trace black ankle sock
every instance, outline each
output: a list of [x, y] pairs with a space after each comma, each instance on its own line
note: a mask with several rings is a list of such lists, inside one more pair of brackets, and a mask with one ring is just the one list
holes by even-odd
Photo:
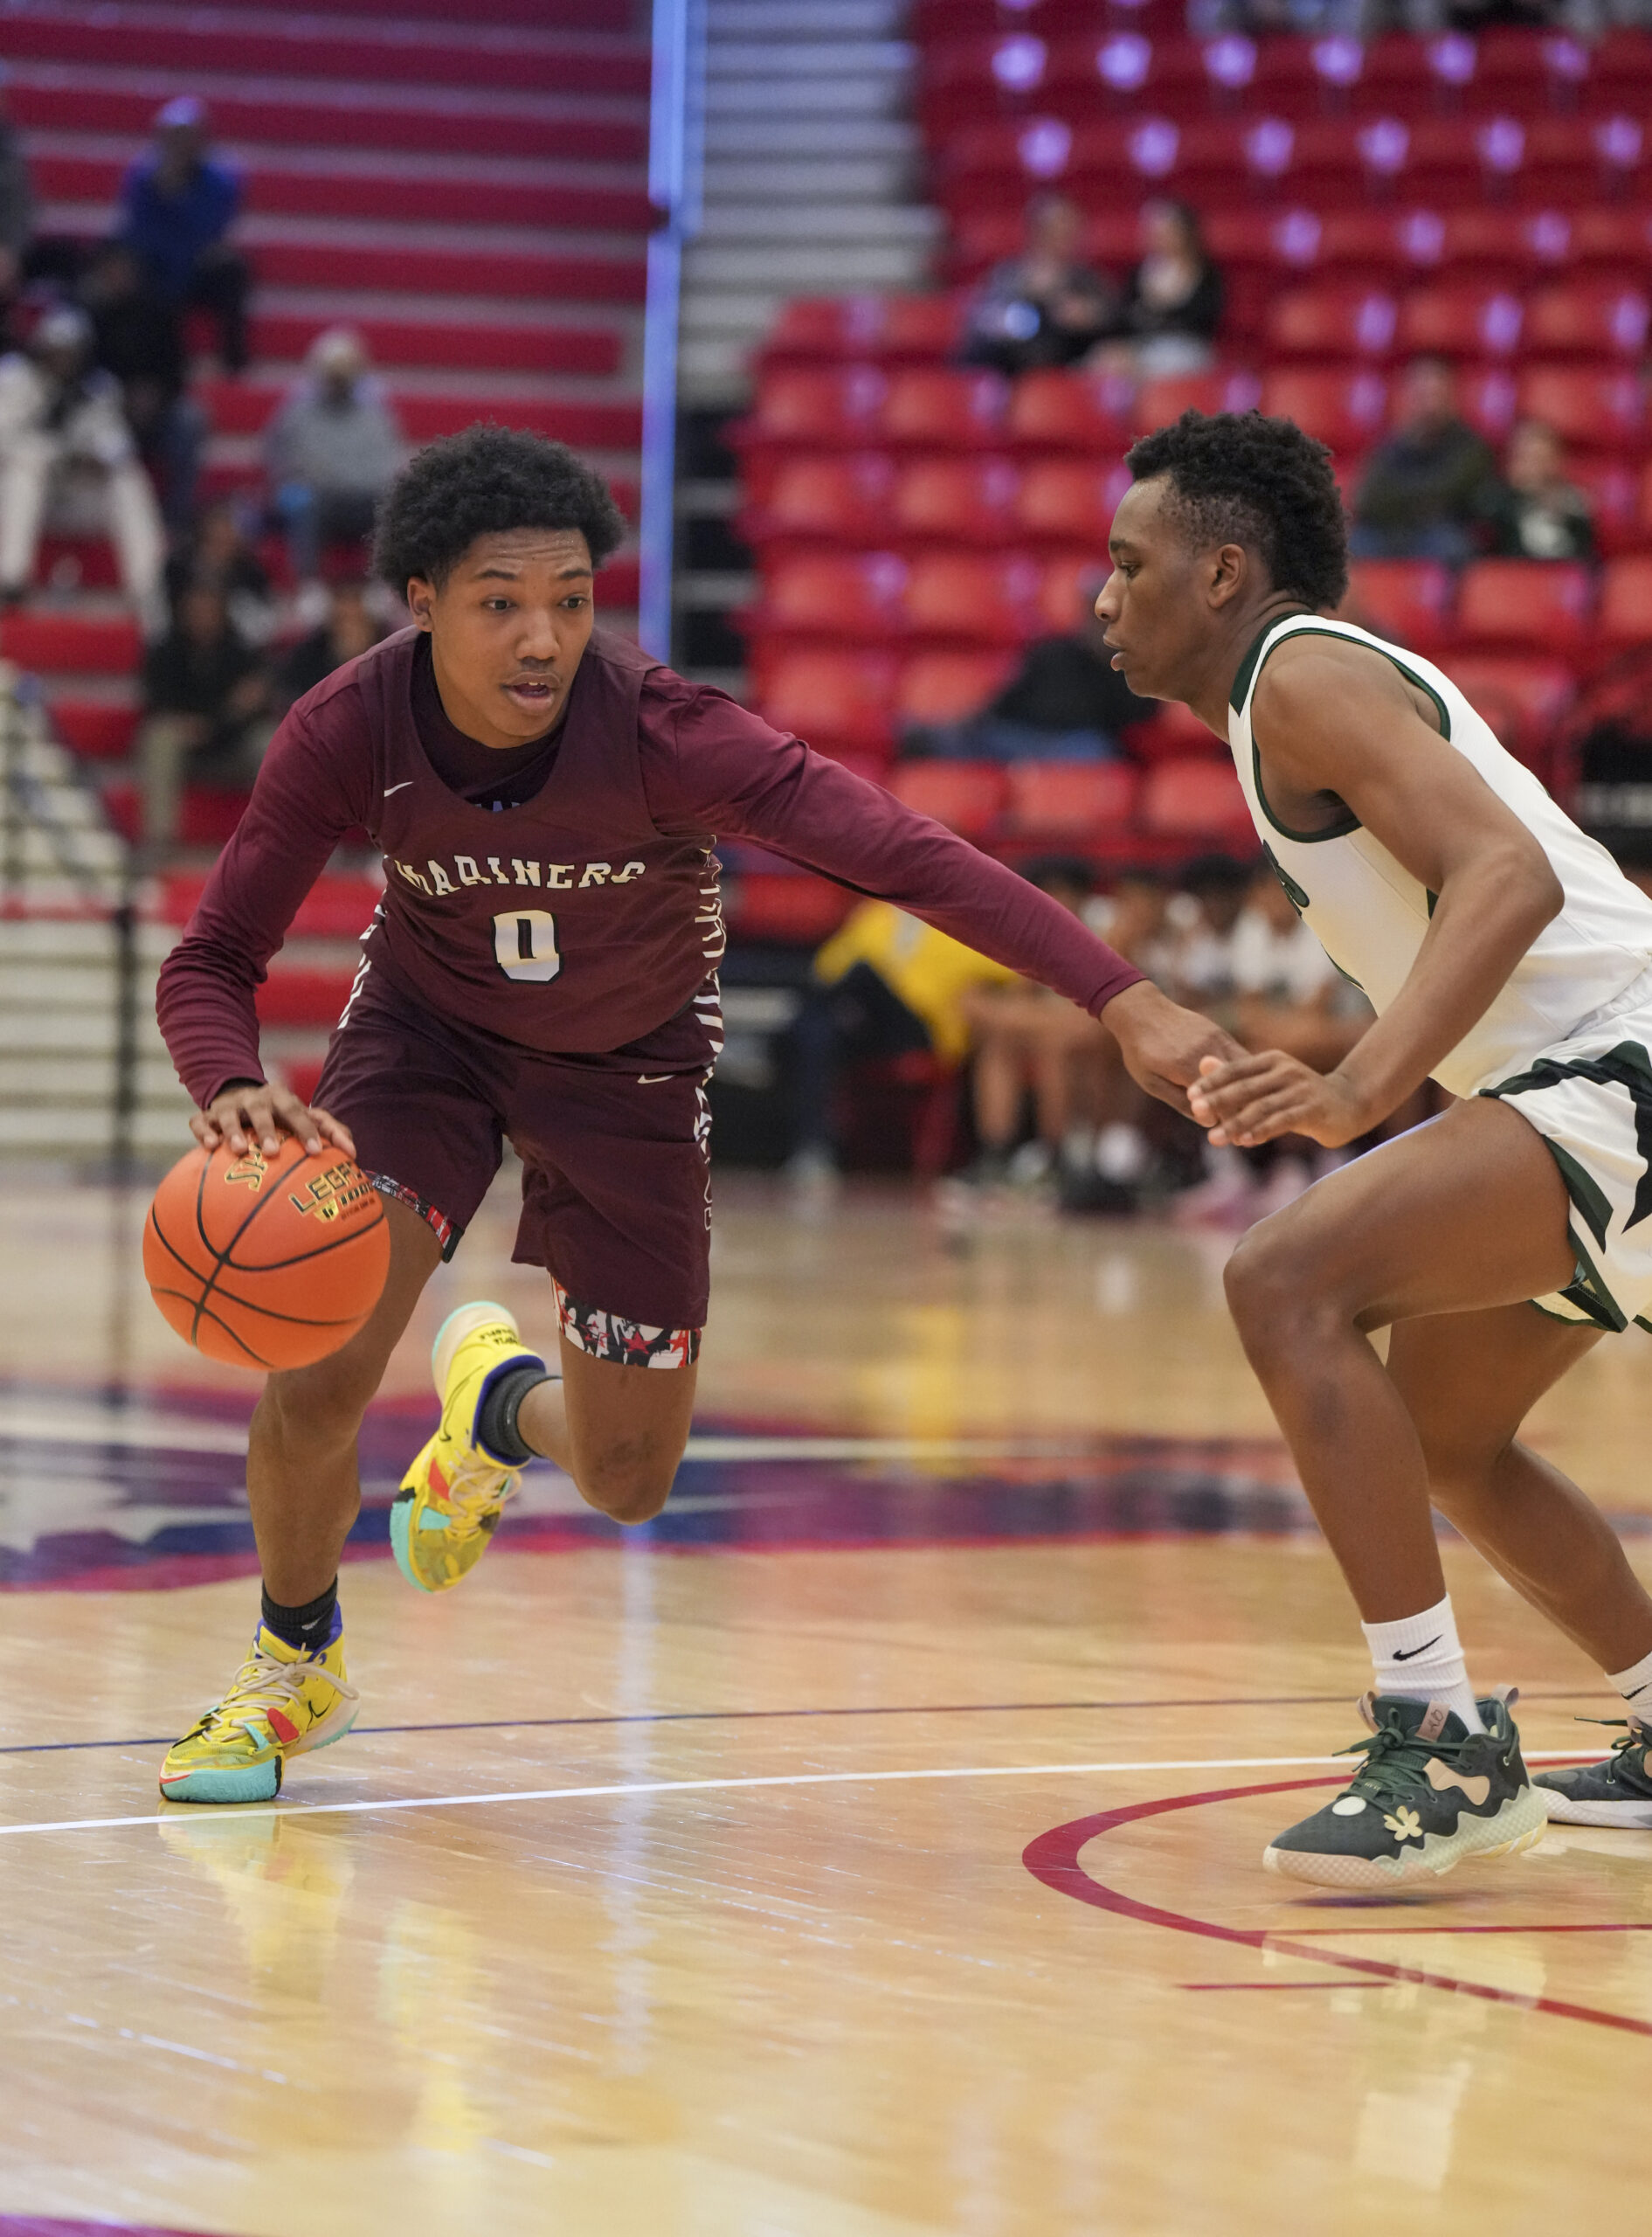
[[328, 1644], [338, 1597], [338, 1582], [336, 1577], [325, 1591], [310, 1603], [298, 1607], [286, 1607], [275, 1602], [266, 1587], [262, 1594], [262, 1624], [286, 1643], [302, 1652], [317, 1653]]
[[522, 1438], [518, 1427], [519, 1409], [528, 1394], [543, 1382], [552, 1380], [542, 1362], [536, 1360], [495, 1372], [485, 1391], [476, 1417], [476, 1438], [490, 1455], [512, 1466], [522, 1465], [536, 1455]]

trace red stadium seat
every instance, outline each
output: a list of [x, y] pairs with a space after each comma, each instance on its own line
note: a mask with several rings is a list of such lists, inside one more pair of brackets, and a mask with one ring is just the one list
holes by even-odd
[[1643, 351], [1652, 315], [1652, 305], [1642, 287], [1604, 283], [1552, 287], [1530, 296], [1526, 308], [1525, 346], [1531, 353], [1550, 356], [1573, 354], [1593, 359], [1613, 357], [1638, 359]]
[[1531, 190], [1564, 203], [1592, 198], [1621, 198], [1645, 184], [1646, 135], [1637, 115], [1621, 113], [1586, 117], [1535, 117], [1527, 129], [1526, 160]]
[[1120, 450], [1125, 436], [1123, 415], [1128, 407], [1128, 398], [1075, 373], [1051, 371], [1024, 374], [1013, 385], [1004, 429], [1016, 449], [1025, 452], [1071, 452], [1093, 453]]
[[1571, 212], [1568, 247], [1568, 269], [1575, 275], [1580, 268], [1594, 269], [1601, 277], [1621, 282], [1627, 274], [1643, 266], [1652, 243], [1652, 217], [1645, 209], [1599, 204]]
[[1634, 374], [1600, 369], [1546, 364], [1528, 366], [1518, 380], [1517, 404], [1521, 416], [1542, 419], [1566, 440], [1592, 449], [1626, 451], [1643, 449], [1646, 437], [1646, 401], [1642, 384]]
[[1404, 351], [1497, 358], [1511, 355], [1520, 343], [1524, 310], [1519, 297], [1507, 290], [1469, 286], [1441, 286], [1411, 292], [1400, 306], [1399, 343]]
[[736, 440], [813, 444], [819, 447], [857, 447], [867, 441], [873, 418], [885, 394], [886, 377], [874, 367], [859, 364], [818, 369], [779, 367], [764, 372], [758, 381], [753, 414], [732, 431]]
[[1638, 556], [1616, 558], [1606, 566], [1601, 579], [1598, 630], [1601, 641], [1614, 648], [1644, 645], [1652, 641], [1652, 557]]
[[913, 635], [974, 645], [1013, 645], [1024, 641], [1035, 627], [1040, 576], [1034, 562], [1019, 555], [930, 551], [914, 558], [905, 588], [904, 613], [907, 630]]
[[798, 358], [808, 361], [861, 355], [865, 345], [850, 341], [850, 298], [796, 297], [785, 303], [762, 348], [764, 359]]
[[891, 371], [876, 416], [876, 433], [881, 441], [899, 447], [972, 449], [985, 447], [999, 440], [1008, 393], [1007, 384], [996, 372], [910, 366]]
[[1393, 295], [1379, 290], [1344, 286], [1293, 289], [1274, 297], [1267, 316], [1266, 335], [1271, 354], [1297, 357], [1384, 358], [1392, 351], [1399, 310]]
[[1206, 413], [1248, 411], [1255, 406], [1260, 393], [1260, 383], [1249, 371], [1231, 371], [1167, 376], [1144, 380], [1137, 394], [1131, 417], [1132, 431], [1141, 435], [1172, 423], [1190, 408]]
[[889, 710], [895, 683], [894, 661], [885, 654], [809, 648], [784, 652], [764, 666], [757, 694], [758, 710], [775, 728], [798, 735], [813, 745], [875, 754], [887, 752], [893, 735]]
[[[1446, 221], [1438, 212], [1426, 208], [1393, 209], [1362, 207], [1329, 211], [1312, 221], [1319, 226], [1313, 267], [1342, 281], [1358, 280], [1393, 290], [1408, 280], [1436, 270], [1444, 251]], [[1295, 241], [1302, 251], [1309, 239], [1306, 212], [1296, 212], [1295, 231], [1287, 233], [1282, 222], [1281, 242]], [[1282, 259], [1296, 269], [1304, 268], [1304, 253]]]
[[1170, 758], [1148, 768], [1142, 786], [1139, 814], [1143, 828], [1151, 834], [1190, 841], [1222, 841], [1255, 846], [1254, 826], [1230, 758]]
[[1537, 272], [1566, 269], [1573, 253], [1575, 227], [1572, 216], [1552, 208], [1525, 211], [1491, 206], [1470, 206], [1446, 211], [1442, 216], [1442, 262], [1453, 270], [1466, 267], [1465, 279], [1483, 286], [1519, 286]]
[[889, 788], [895, 797], [917, 813], [928, 815], [969, 839], [982, 840], [993, 831], [1003, 809], [1007, 788], [1005, 770], [999, 764], [923, 761], [903, 765], [894, 772]]
[[1004, 685], [1016, 667], [1015, 655], [1010, 652], [943, 652], [922, 653], [909, 660], [902, 670], [893, 701], [897, 716], [905, 723], [931, 724], [958, 721], [980, 711]]
[[1016, 534], [1024, 544], [1089, 546], [1102, 558], [1115, 509], [1131, 477], [1121, 462], [1104, 467], [1089, 461], [1049, 459], [1032, 461], [1024, 472], [1013, 509]]
[[999, 544], [1006, 539], [1018, 481], [1016, 468], [1003, 458], [964, 456], [916, 459], [899, 468], [888, 504], [888, 536], [902, 545], [930, 541]]
[[1138, 782], [1137, 772], [1126, 763], [1033, 762], [1012, 765], [1009, 771], [1009, 804], [1005, 821], [1005, 836], [1044, 844], [1068, 844], [1078, 847], [1117, 832], [1131, 820]]
[[1579, 455], [1567, 461], [1565, 475], [1583, 492], [1593, 511], [1597, 546], [1607, 556], [1642, 548], [1649, 540], [1640, 519], [1641, 478], [1632, 466], [1609, 454], [1595, 457]]
[[1037, 618], [1040, 628], [1056, 635], [1068, 634], [1088, 615], [1109, 570], [1105, 550], [1074, 549], [1047, 559], [1043, 568], [1038, 592]]
[[1484, 559], [1464, 569], [1459, 588], [1457, 625], [1460, 640], [1471, 644], [1503, 647], [1516, 645], [1550, 655], [1579, 649], [1589, 634], [1593, 586], [1587, 569], [1573, 564], [1514, 559]]
[[765, 503], [743, 511], [738, 525], [746, 540], [757, 544], [787, 539], [842, 543], [863, 548], [878, 541], [887, 523], [889, 495], [895, 475], [889, 461], [878, 454], [826, 454], [781, 460], [767, 488]]
[[1366, 560], [1353, 563], [1344, 617], [1427, 655], [1450, 638], [1454, 583], [1450, 570], [1435, 562], [1412, 560]]
[[1652, 46], [1642, 29], [1609, 31], [1593, 50], [1593, 82], [1606, 96], [1614, 99], [1628, 97], [1637, 100], [1645, 107], [1652, 107]]
[[1462, 418], [1489, 441], [1499, 445], [1506, 437], [1516, 418], [1517, 394], [1517, 377], [1505, 364], [1472, 365], [1460, 369], [1458, 378], [1458, 406]]
[[756, 623], [764, 635], [826, 637], [836, 642], [881, 641], [899, 634], [903, 627], [902, 601], [907, 581], [907, 567], [898, 557], [888, 552], [858, 555], [782, 552], [765, 564], [762, 571], [763, 596]]
[[952, 294], [930, 294], [852, 298], [853, 302], [877, 303], [880, 314], [876, 329], [868, 336], [867, 351], [883, 362], [941, 363], [950, 356], [959, 342], [964, 308], [964, 300]]
[[1555, 107], [1569, 107], [1591, 81], [1592, 66], [1591, 50], [1576, 38], [1501, 25], [1482, 32], [1477, 38], [1478, 80], [1489, 95], [1528, 111], [1539, 98]]
[[1386, 391], [1381, 377], [1369, 371], [1352, 373], [1310, 369], [1282, 369], [1268, 371], [1263, 381], [1261, 408], [1267, 416], [1289, 418], [1307, 433], [1337, 451], [1363, 452], [1380, 432], [1386, 417]]
[[1575, 692], [1573, 672], [1559, 661], [1535, 657], [1453, 655], [1441, 661], [1442, 668], [1511, 752], [1543, 774], [1550, 762], [1554, 734]]
[[1218, 744], [1215, 734], [1188, 708], [1178, 702], [1160, 703], [1152, 717], [1131, 725], [1126, 736], [1133, 758], [1146, 765], [1180, 758], [1210, 759]]

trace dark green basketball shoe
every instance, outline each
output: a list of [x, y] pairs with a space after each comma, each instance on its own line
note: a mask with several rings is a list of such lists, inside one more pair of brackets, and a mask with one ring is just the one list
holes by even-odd
[[1469, 1857], [1509, 1854], [1531, 1846], [1544, 1832], [1548, 1815], [1526, 1772], [1509, 1707], [1516, 1697], [1512, 1689], [1478, 1701], [1485, 1732], [1471, 1734], [1445, 1704], [1366, 1693], [1358, 1705], [1373, 1735], [1343, 1753], [1365, 1752], [1366, 1762], [1341, 1796], [1278, 1837], [1264, 1853], [1264, 1866], [1275, 1873], [1327, 1887], [1390, 1890], [1448, 1872]]
[[[1599, 1762], [1538, 1774], [1533, 1783], [1551, 1819], [1561, 1823], [1632, 1829], [1652, 1828], [1652, 1725], [1631, 1716], [1623, 1736], [1613, 1743], [1613, 1755]], [[1611, 1724], [1613, 1720], [1579, 1720]]]

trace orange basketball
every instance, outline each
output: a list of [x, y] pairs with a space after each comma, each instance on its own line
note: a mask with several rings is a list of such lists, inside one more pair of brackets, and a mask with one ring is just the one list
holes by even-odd
[[143, 1236], [143, 1271], [160, 1312], [186, 1340], [215, 1361], [251, 1368], [288, 1368], [308, 1365], [336, 1351], [363, 1326], [379, 1300], [388, 1270], [391, 1243], [382, 1200], [363, 1171], [335, 1149], [312, 1156], [292, 1137], [284, 1136], [277, 1152], [192, 1149], [162, 1179], [151, 1205]]

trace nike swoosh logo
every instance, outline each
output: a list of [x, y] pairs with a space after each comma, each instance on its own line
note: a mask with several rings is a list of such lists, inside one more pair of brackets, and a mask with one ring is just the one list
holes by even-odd
[[414, 780], [403, 780], [395, 786], [385, 788], [381, 797], [386, 798], [401, 790], [407, 788]]
[[1425, 1652], [1439, 1643], [1440, 1634], [1417, 1648], [1410, 1651], [1394, 1651], [1392, 1659], [1396, 1661], [1402, 1661], [1414, 1659]]
[[1644, 1683], [1633, 1690], [1623, 1698], [1627, 1700], [1634, 1700], [1649, 1690], [1649, 1684]]
[[639, 1076], [639, 1084], [658, 1084], [671, 1079], [675, 1075], [667, 1074], [654, 1076]]

